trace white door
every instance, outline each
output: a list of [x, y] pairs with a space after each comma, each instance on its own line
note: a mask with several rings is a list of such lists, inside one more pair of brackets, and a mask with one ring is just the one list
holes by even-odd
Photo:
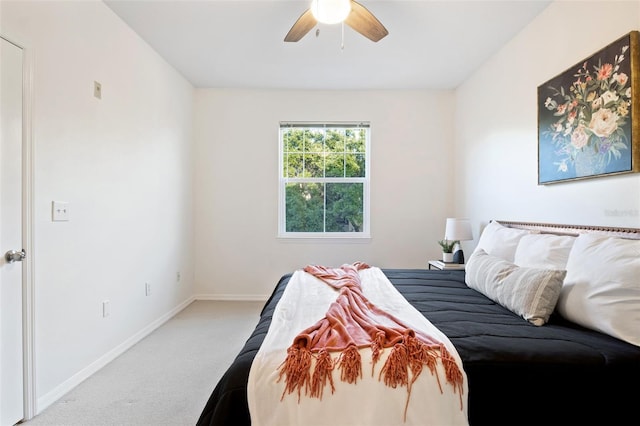
[[[23, 252], [22, 225], [22, 135], [23, 53], [22, 49], [0, 37], [0, 205], [0, 426], [13, 425], [23, 419], [23, 318], [22, 314], [23, 300], [23, 270], [21, 258]], [[5, 253], [13, 251], [11, 256], [12, 261], [5, 259]]]

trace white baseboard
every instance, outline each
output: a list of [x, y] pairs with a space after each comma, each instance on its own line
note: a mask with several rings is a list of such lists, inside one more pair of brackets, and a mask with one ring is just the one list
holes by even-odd
[[270, 296], [266, 295], [262, 295], [232, 294], [198, 294], [194, 296], [195, 301], [196, 300], [225, 301], [255, 301], [266, 302]]
[[39, 414], [82, 382], [129, 349], [162, 325], [193, 302], [196, 298], [192, 296], [159, 318], [99, 358], [91, 364], [74, 375], [58, 386], [50, 392], [37, 399], [36, 415]]

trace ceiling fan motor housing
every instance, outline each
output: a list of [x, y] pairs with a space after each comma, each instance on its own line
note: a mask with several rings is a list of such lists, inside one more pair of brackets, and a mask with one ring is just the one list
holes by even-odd
[[326, 24], [336, 24], [344, 21], [351, 11], [351, 0], [312, 0], [311, 6], [310, 8], [313, 15], [317, 21]]

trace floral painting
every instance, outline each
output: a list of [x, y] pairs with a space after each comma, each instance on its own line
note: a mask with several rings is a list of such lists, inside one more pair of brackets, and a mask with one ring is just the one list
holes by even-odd
[[561, 74], [538, 87], [539, 139], [538, 144], [539, 184], [544, 184], [605, 175], [640, 171], [639, 151], [640, 139], [640, 126], [632, 120], [634, 112], [639, 116], [637, 100], [640, 96], [638, 85], [638, 54], [638, 31], [633, 31]]

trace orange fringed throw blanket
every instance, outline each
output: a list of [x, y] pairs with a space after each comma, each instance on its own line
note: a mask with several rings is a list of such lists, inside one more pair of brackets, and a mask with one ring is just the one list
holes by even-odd
[[[307, 266], [304, 270], [325, 282], [339, 292], [336, 300], [330, 306], [325, 317], [296, 336], [288, 349], [286, 358], [279, 368], [279, 381], [284, 377], [285, 387], [281, 400], [287, 395], [296, 391], [300, 400], [303, 388], [305, 395], [322, 399], [324, 387], [329, 385], [332, 393], [335, 389], [332, 372], [335, 366], [340, 370], [340, 380], [349, 383], [356, 383], [362, 376], [362, 362], [358, 349], [368, 347], [372, 349], [372, 375], [376, 364], [386, 349], [391, 348], [379, 375], [379, 380], [384, 380], [385, 385], [392, 387], [405, 386], [408, 393], [405, 408], [405, 418], [412, 385], [426, 366], [436, 377], [441, 393], [442, 389], [436, 368], [438, 360], [442, 363], [448, 384], [459, 394], [462, 409], [463, 376], [455, 360], [442, 343], [423, 333], [416, 333], [397, 318], [376, 307], [363, 295], [358, 271], [370, 267], [362, 262], [333, 269], [320, 266]], [[330, 353], [339, 353], [335, 360]]]

